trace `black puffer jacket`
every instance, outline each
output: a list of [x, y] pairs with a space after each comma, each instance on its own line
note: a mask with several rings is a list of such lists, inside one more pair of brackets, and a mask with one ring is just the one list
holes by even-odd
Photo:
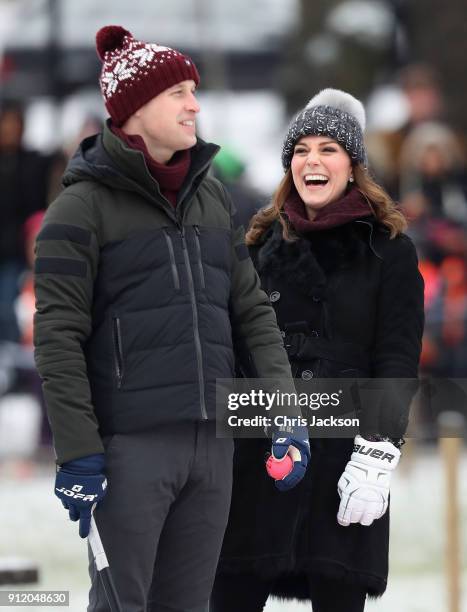
[[215, 419], [216, 379], [232, 377], [234, 370], [233, 341], [241, 341], [246, 357], [261, 375], [290, 379], [290, 368], [273, 311], [259, 283], [245, 244], [243, 229], [235, 226], [233, 206], [220, 182], [206, 175], [218, 147], [200, 141], [192, 148], [190, 169], [180, 191], [176, 209], [162, 196], [158, 185], [148, 171], [142, 153], [127, 147], [106, 125], [103, 134], [85, 140], [64, 175], [66, 188], [48, 210], [37, 243], [35, 282], [37, 310], [35, 317], [35, 356], [43, 387], [59, 463], [102, 451], [101, 435], [144, 431], [169, 422]]
[[[416, 378], [423, 325], [423, 282], [418, 271], [416, 254], [412, 242], [403, 234], [390, 241], [388, 234], [371, 216], [334, 229], [313, 233], [292, 243], [283, 241], [281, 226], [277, 221], [264, 236], [262, 243], [251, 248], [252, 257], [259, 272], [263, 287], [269, 296], [277, 315], [279, 326], [287, 339], [305, 333], [308, 344], [306, 356], [298, 360], [291, 354], [293, 375], [308, 380], [313, 377], [355, 377]], [[289, 597], [308, 598], [305, 575], [308, 571], [364, 585], [370, 595], [381, 595], [386, 587], [388, 568], [389, 512], [369, 527], [354, 525], [345, 528], [337, 524], [336, 518], [339, 502], [337, 483], [351, 454], [353, 441], [349, 439], [311, 439], [311, 463], [304, 479], [296, 488], [284, 494], [277, 491], [260, 463], [268, 449], [268, 444], [257, 440], [238, 440], [236, 445], [233, 500], [219, 568], [220, 574], [253, 571], [265, 577], [276, 577], [273, 593]]]

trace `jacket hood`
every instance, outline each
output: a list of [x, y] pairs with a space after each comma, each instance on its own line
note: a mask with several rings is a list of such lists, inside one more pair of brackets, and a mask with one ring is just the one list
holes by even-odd
[[116, 179], [124, 180], [125, 176], [118, 168], [115, 163], [105, 149], [102, 140], [102, 134], [97, 134], [84, 139], [81, 143], [66, 167], [62, 180], [63, 185], [67, 187], [78, 182], [92, 180], [99, 182], [115, 184]]

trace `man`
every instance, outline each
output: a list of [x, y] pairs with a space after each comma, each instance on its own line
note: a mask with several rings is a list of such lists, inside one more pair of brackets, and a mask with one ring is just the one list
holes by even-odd
[[[200, 77], [191, 59], [172, 49], [139, 41], [120, 26], [108, 26], [97, 32], [97, 49], [103, 64], [100, 85], [110, 118], [101, 135], [85, 139], [64, 175], [65, 190], [50, 207], [37, 243], [36, 276], [37, 313], [35, 320], [36, 357], [54, 436], [58, 466], [55, 490], [74, 520], [80, 520], [80, 536], [87, 537], [92, 504], [97, 501], [96, 519], [125, 612], [202, 612], [206, 611], [228, 513], [231, 493], [232, 441], [215, 437], [215, 380], [234, 376], [233, 339], [241, 346], [244, 357], [257, 376], [290, 379], [291, 373], [273, 312], [260, 286], [243, 241], [243, 230], [234, 228], [232, 206], [220, 182], [205, 175], [218, 148], [195, 137], [198, 104], [195, 93]], [[284, 484], [292, 486], [302, 477], [309, 455], [307, 439], [282, 435], [272, 449], [283, 456], [291, 442], [303, 452]], [[90, 611], [107, 611], [104, 595], [91, 564]]]
[[14, 303], [18, 295], [21, 274], [26, 268], [24, 245], [23, 226], [29, 216], [41, 209], [45, 208], [46, 200], [48, 169], [48, 159], [37, 152], [25, 148], [23, 144], [24, 122], [24, 113], [20, 103], [10, 100], [0, 105], [0, 191], [1, 195], [0, 208], [0, 344], [4, 342], [19, 342], [20, 333], [15, 315]]

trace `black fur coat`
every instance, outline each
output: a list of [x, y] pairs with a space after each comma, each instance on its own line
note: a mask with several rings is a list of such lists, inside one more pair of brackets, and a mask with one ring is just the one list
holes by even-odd
[[[410, 240], [403, 234], [390, 241], [388, 234], [371, 216], [333, 229], [310, 234], [292, 242], [283, 241], [281, 224], [275, 222], [258, 245], [250, 248], [251, 255], [277, 316], [278, 324], [286, 338], [298, 333], [316, 339], [316, 346], [304, 356], [289, 354], [294, 375], [308, 380], [312, 377], [349, 377], [364, 376], [394, 378], [416, 378], [423, 325], [423, 282], [418, 271], [416, 252]], [[370, 596], [380, 596], [386, 588], [388, 568], [389, 512], [369, 527], [358, 525], [340, 526], [336, 519], [339, 502], [337, 483], [350, 457], [353, 441], [349, 439], [311, 439], [311, 464], [304, 479], [296, 488], [284, 493], [278, 492], [264, 470], [264, 456], [271, 447], [266, 440], [236, 440], [233, 499], [218, 572], [222, 574], [252, 571], [266, 578], [275, 578], [273, 593], [286, 597], [308, 598], [305, 574], [314, 573], [365, 586]]]

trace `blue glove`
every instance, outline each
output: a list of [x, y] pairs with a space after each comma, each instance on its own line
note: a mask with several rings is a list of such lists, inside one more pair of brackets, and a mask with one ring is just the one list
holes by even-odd
[[85, 539], [89, 533], [93, 505], [102, 500], [106, 492], [107, 482], [104, 473], [104, 454], [94, 454], [64, 463], [57, 472], [55, 484], [55, 493], [60, 499], [65, 509], [69, 510], [69, 516], [72, 521], [79, 521], [79, 536]]
[[274, 432], [272, 442], [272, 455], [277, 459], [282, 459], [289, 452], [294, 462], [294, 466], [292, 470], [286, 477], [281, 480], [276, 480], [275, 483], [276, 488], [281, 491], [286, 491], [294, 487], [301, 481], [305, 474], [310, 457], [310, 448], [307, 427], [297, 427], [293, 433]]

